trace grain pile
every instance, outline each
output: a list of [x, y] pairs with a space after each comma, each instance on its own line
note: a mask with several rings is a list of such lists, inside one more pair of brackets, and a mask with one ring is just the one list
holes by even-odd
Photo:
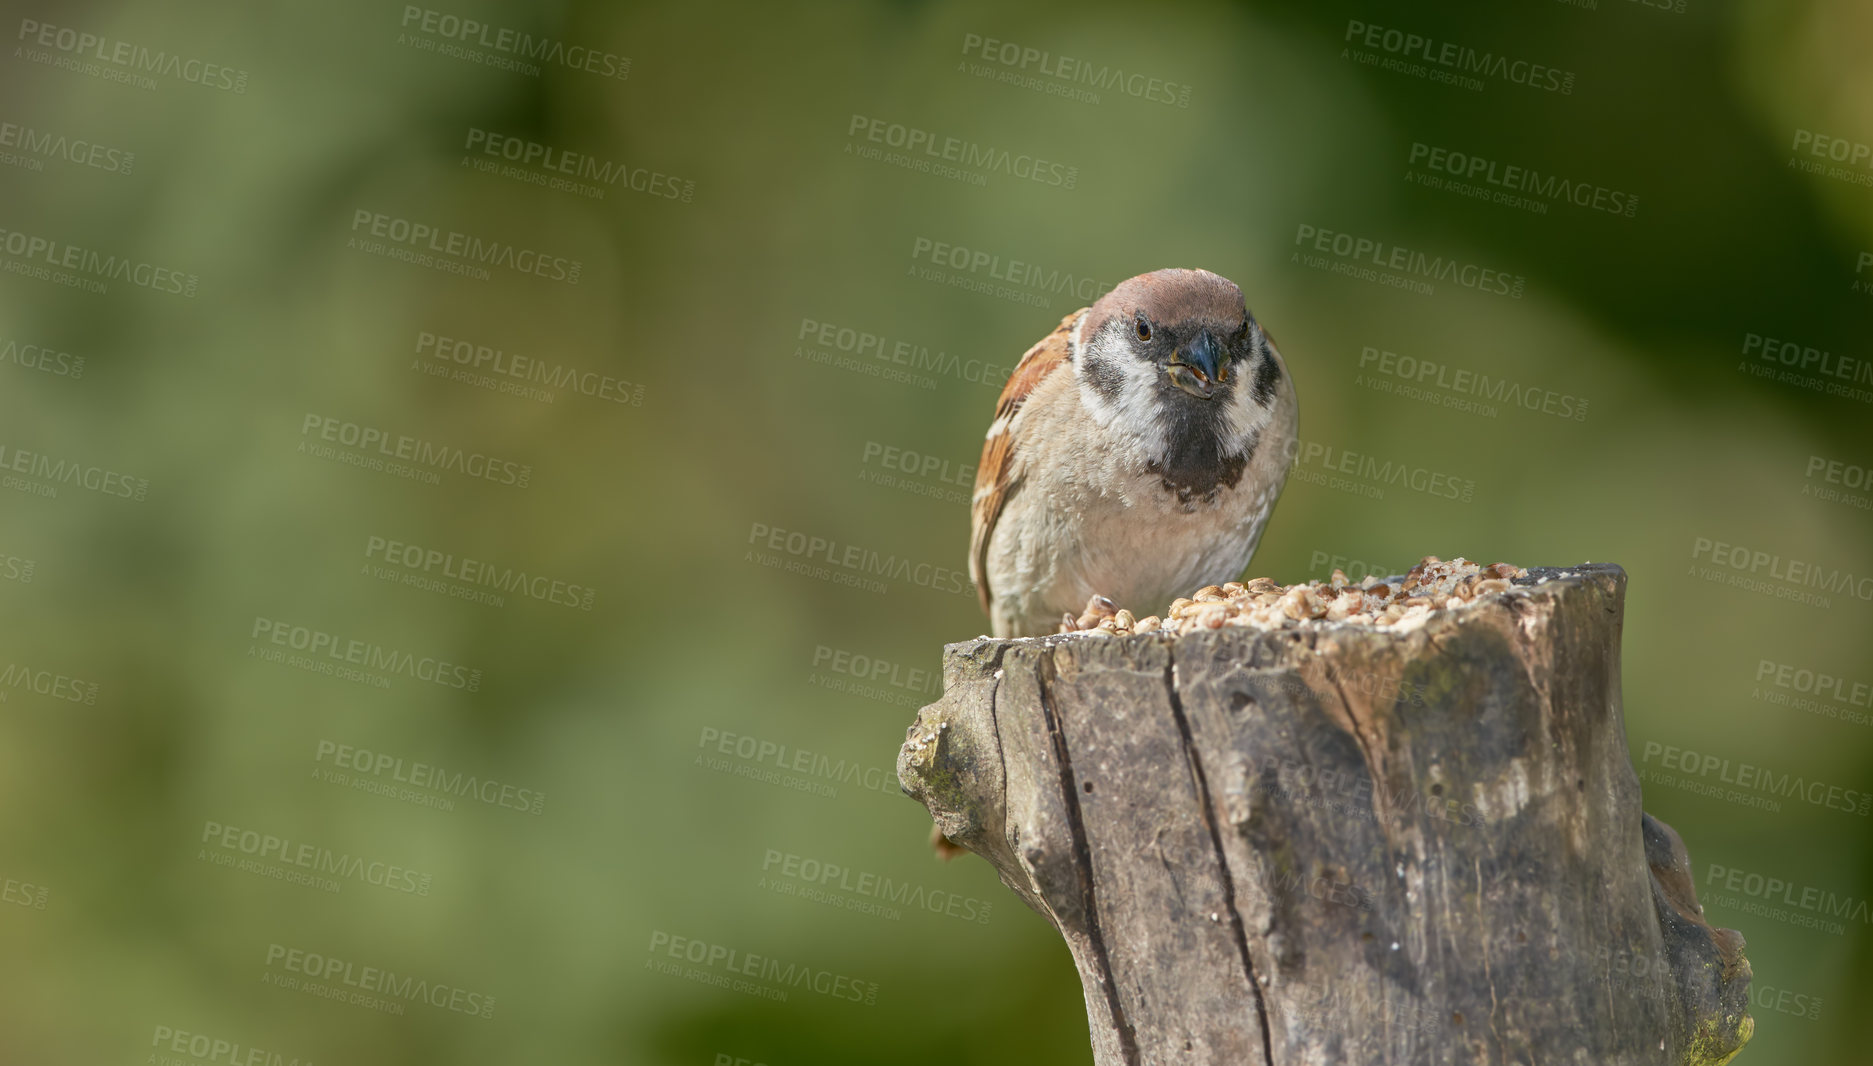
[[1073, 625], [1073, 631], [1086, 635], [1111, 636], [1162, 631], [1180, 635], [1198, 630], [1238, 626], [1267, 630], [1295, 628], [1311, 623], [1339, 623], [1387, 628], [1414, 628], [1436, 611], [1458, 609], [1482, 597], [1509, 589], [1512, 579], [1528, 577], [1526, 569], [1502, 562], [1483, 567], [1460, 557], [1447, 562], [1427, 555], [1402, 578], [1394, 581], [1369, 576], [1355, 585], [1337, 568], [1329, 580], [1282, 586], [1268, 577], [1207, 587], [1173, 602], [1164, 616], [1138, 617], [1103, 600], [1096, 600]]

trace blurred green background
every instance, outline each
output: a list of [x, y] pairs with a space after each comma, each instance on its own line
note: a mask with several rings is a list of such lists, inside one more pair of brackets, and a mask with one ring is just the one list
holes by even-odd
[[[1204, 266], [1237, 280], [1284, 350], [1301, 398], [1304, 451], [1251, 569], [1287, 582], [1452, 555], [1532, 565], [1614, 560], [1631, 574], [1624, 650], [1627, 729], [1650, 809], [1683, 834], [1713, 921], [1746, 933], [1758, 991], [1750, 1064], [1864, 1062], [1873, 858], [1866, 810], [1726, 793], [1717, 759], [1873, 792], [1868, 383], [1873, 177], [1873, 10], [1857, 0], [1326, 4], [527, 5], [9, 4], [0, 80], [0, 832], [0, 1062], [351, 1063], [1088, 1063], [1080, 988], [1063, 944], [973, 857], [940, 865], [888, 770], [945, 644], [985, 628], [964, 578], [969, 477], [1005, 368], [1097, 286], [1164, 265]], [[1521, 277], [1520, 296], [1364, 278], [1299, 234], [1327, 230]], [[1752, 874], [1848, 901], [1820, 927], [1746, 887]], [[1584, 206], [1542, 191], [1495, 203], [1488, 169], [1526, 168], [1588, 190]], [[1435, 78], [1445, 41], [1513, 63], [1468, 85]], [[898, 165], [893, 138], [957, 139], [957, 172]], [[768, 962], [814, 975], [804, 987], [731, 977]], [[1487, 162], [1466, 193], [1435, 148]], [[1517, 83], [1533, 62], [1568, 76], [1570, 92]], [[979, 270], [931, 262], [939, 243], [984, 254]], [[364, 668], [291, 646], [318, 631]], [[1427, 40], [1416, 59], [1388, 51], [1386, 28]], [[827, 562], [855, 547], [884, 577]], [[1468, 500], [1411, 488], [1437, 474]]]

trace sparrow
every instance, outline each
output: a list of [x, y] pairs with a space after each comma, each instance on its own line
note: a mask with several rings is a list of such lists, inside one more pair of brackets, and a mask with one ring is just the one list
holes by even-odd
[[973, 491], [970, 573], [995, 636], [1033, 636], [1088, 625], [1120, 604], [1156, 611], [1204, 586], [1236, 579], [1248, 565], [1286, 477], [1296, 438], [1297, 400], [1287, 368], [1270, 335], [1249, 312], [1239, 286], [1218, 274], [1199, 269], [1164, 269], [1127, 279], [1087, 307], [1068, 315], [1018, 362], [1000, 396], [984, 444]]

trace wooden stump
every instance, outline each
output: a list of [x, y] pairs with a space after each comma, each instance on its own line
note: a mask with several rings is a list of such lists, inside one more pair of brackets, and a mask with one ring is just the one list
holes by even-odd
[[944, 696], [921, 711], [898, 758], [899, 781], [949, 839], [983, 856], [1066, 940], [1083, 981], [1095, 1062], [1256, 1064], [1419, 1063], [1717, 1064], [1732, 1058], [1752, 1033], [1742, 936], [1706, 924], [1677, 834], [1644, 813], [1623, 730], [1619, 666], [1625, 573], [1614, 565], [1533, 571], [1508, 592], [1437, 614], [1409, 633], [1343, 625], [1268, 632], [1233, 627], [1181, 636], [982, 638], [946, 648]]

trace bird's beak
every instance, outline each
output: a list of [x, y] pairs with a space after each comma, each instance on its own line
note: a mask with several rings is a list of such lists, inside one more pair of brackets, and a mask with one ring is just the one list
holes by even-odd
[[1203, 399], [1213, 399], [1217, 387], [1226, 382], [1229, 370], [1221, 352], [1209, 330], [1204, 329], [1185, 347], [1176, 351], [1166, 369], [1172, 384], [1193, 396]]

